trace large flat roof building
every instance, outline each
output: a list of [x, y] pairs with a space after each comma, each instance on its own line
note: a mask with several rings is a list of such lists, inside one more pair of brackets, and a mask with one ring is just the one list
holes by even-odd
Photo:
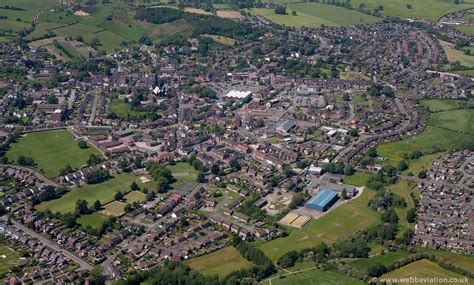
[[310, 199], [305, 205], [306, 208], [314, 209], [323, 212], [328, 210], [338, 199], [338, 195], [335, 191], [327, 189], [323, 189]]

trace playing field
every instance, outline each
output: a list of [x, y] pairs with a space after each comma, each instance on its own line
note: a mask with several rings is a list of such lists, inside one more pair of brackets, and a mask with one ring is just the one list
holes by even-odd
[[101, 229], [105, 221], [107, 221], [108, 217], [102, 214], [98, 213], [91, 213], [93, 214], [83, 215], [76, 220], [76, 222], [82, 226], [84, 228], [88, 226], [91, 226], [92, 228]]
[[[268, 279], [261, 282], [262, 284], [269, 285], [311, 285], [360, 285], [365, 284], [364, 282], [346, 275], [337, 271], [330, 271], [332, 270], [325, 271], [321, 269], [310, 269], [304, 270], [304, 269], [300, 272], [291, 274], [281, 278], [277, 276], [278, 277], [272, 277], [271, 283]], [[283, 271], [282, 274], [287, 275]]]
[[105, 205], [104, 204], [104, 208], [103, 213], [107, 215], [118, 216], [120, 216], [125, 213], [125, 208], [126, 204], [122, 202], [118, 201], [114, 201]]
[[126, 199], [127, 203], [140, 202], [142, 202], [146, 200], [146, 196], [144, 193], [137, 191], [130, 191], [124, 198]]
[[191, 259], [184, 263], [189, 266], [193, 269], [205, 275], [217, 275], [221, 278], [223, 278], [232, 272], [241, 269], [250, 268], [254, 265], [251, 262], [243, 258], [237, 250], [233, 246], [228, 246], [212, 253]]
[[[431, 261], [426, 259], [423, 259], [409, 264], [396, 270], [383, 275], [382, 274], [382, 278], [397, 278], [416, 277], [420, 278], [424, 277], [428, 277], [449, 278], [447, 279], [454, 278], [464, 278], [463, 276], [457, 273], [447, 270], [443, 268]], [[402, 282], [398, 282], [398, 284], [420, 284], [418, 283]], [[445, 283], [439, 282], [438, 284], [456, 284], [454, 283]], [[463, 284], [462, 282], [457, 284]], [[469, 282], [464, 284], [470, 284]]]
[[311, 221], [301, 229], [293, 229], [287, 237], [279, 238], [263, 243], [259, 247], [267, 256], [273, 260], [277, 260], [281, 256], [290, 251], [313, 247], [321, 242], [332, 243], [349, 237], [362, 230], [379, 222], [379, 218], [377, 213], [368, 208], [368, 200], [373, 196], [375, 192], [369, 189], [365, 189], [361, 196], [341, 206], [324, 216], [316, 220]]
[[96, 200], [99, 200], [103, 205], [114, 200], [114, 196], [116, 192], [120, 191], [123, 193], [130, 191], [130, 184], [134, 181], [142, 187], [139, 177], [129, 173], [116, 174], [115, 177], [99, 184], [87, 185], [80, 188], [75, 188], [60, 198], [42, 203], [35, 207], [41, 211], [48, 209], [54, 213], [59, 212], [63, 213], [66, 212], [74, 211], [76, 201], [80, 199], [85, 199], [91, 207]]
[[0, 246], [0, 275], [5, 273], [9, 271], [12, 267], [16, 265], [20, 257], [18, 253], [12, 249], [8, 247], [4, 246]]
[[379, 263], [387, 266], [395, 262], [400, 260], [409, 255], [409, 252], [398, 250], [393, 252], [387, 252], [383, 254], [368, 258], [364, 258], [356, 259], [347, 262], [353, 269], [361, 273], [367, 273], [368, 268]]
[[74, 168], [79, 168], [85, 164], [90, 154], [100, 155], [94, 148], [90, 147], [86, 149], [80, 149], [72, 134], [67, 130], [53, 131], [30, 133], [20, 138], [18, 142], [11, 144], [11, 148], [7, 153], [8, 160], [16, 162], [20, 155], [27, 157], [32, 157], [37, 165], [35, 167], [47, 176], [51, 178], [59, 175], [61, 169], [69, 164]]

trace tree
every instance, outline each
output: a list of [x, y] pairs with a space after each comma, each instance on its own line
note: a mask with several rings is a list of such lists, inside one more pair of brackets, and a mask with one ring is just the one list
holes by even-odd
[[367, 271], [369, 276], [373, 277], [377, 277], [382, 275], [383, 274], [387, 272], [387, 268], [382, 264], [380, 263], [376, 263], [378, 264], [373, 265], [369, 267], [368, 267]]
[[286, 164], [286, 166], [285, 164], [282, 168], [282, 170], [286, 177], [287, 176], [288, 176], [292, 174], [293, 170], [291, 166], [291, 165]]
[[95, 211], [99, 211], [101, 208], [101, 204], [99, 200], [96, 200], [94, 203], [93, 208], [94, 206]]
[[407, 211], [406, 218], [409, 223], [411, 223], [415, 222], [416, 218], [416, 213], [415, 209], [410, 209]]
[[125, 213], [126, 212], [129, 212], [133, 210], [131, 209], [133, 209], [131, 204], [129, 203], [127, 203], [124, 208]]
[[114, 199], [118, 201], [122, 200], [124, 196], [124, 194], [120, 191], [119, 191], [114, 195]]
[[354, 174], [354, 170], [352, 166], [348, 164], [347, 163], [344, 167], [344, 175], [345, 175], [349, 176]]
[[374, 158], [378, 156], [377, 152], [375, 148], [371, 148], [367, 151], [367, 155], [370, 157], [374, 157]]
[[88, 202], [86, 200], [80, 199], [76, 201], [76, 209], [75, 207], [76, 212], [82, 215], [84, 214], [88, 214], [89, 213]]
[[215, 164], [212, 164], [211, 166], [211, 170], [210, 168], [212, 174], [217, 175], [219, 174], [220, 169], [219, 165]]
[[78, 141], [78, 147], [82, 149], [87, 149], [88, 147], [87, 143], [83, 140], [79, 140], [81, 141]]
[[398, 171], [403, 171], [409, 168], [408, 167], [408, 166], [405, 160], [403, 160], [399, 162], [397, 167]]
[[275, 14], [283, 15], [287, 14], [286, 9], [286, 7], [284, 6], [279, 6], [274, 9]]
[[91, 271], [90, 274], [93, 280], [95, 285], [101, 285], [105, 284], [105, 278], [103, 273], [103, 269], [100, 265], [96, 265]]
[[418, 175], [418, 178], [423, 179], [427, 178], [427, 174], [426, 170], [421, 170]]
[[297, 14], [295, 10], [294, 10], [290, 13], [294, 16], [298, 15]]
[[134, 181], [133, 181], [130, 186], [130, 189], [133, 191], [139, 190], [140, 188], [136, 182]]
[[199, 172], [197, 176], [196, 181], [199, 183], [204, 183], [205, 181], [205, 176], [203, 172]]

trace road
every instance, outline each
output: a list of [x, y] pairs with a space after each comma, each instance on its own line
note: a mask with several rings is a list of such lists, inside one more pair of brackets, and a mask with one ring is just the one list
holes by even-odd
[[27, 167], [9, 164], [0, 164], [1, 167], [9, 167], [21, 170], [27, 171], [34, 174], [38, 179], [43, 181], [49, 185], [56, 187], [60, 186], [59, 184], [49, 179], [39, 172], [33, 169]]
[[96, 115], [97, 108], [99, 97], [99, 95], [95, 94], [94, 97], [92, 105], [92, 108], [88, 123], [89, 125], [93, 125]]
[[[11, 220], [12, 223], [14, 227], [35, 238], [39, 240], [42, 244], [47, 246], [51, 248], [56, 251], [61, 252], [63, 255], [77, 263], [80, 267], [81, 268], [86, 270], [90, 270], [94, 267], [93, 266], [87, 262], [76, 255], [67, 250], [62, 248], [58, 245], [52, 241], [42, 236], [36, 232], [32, 230], [13, 220]], [[6, 220], [6, 218], [4, 215], [3, 219]]]

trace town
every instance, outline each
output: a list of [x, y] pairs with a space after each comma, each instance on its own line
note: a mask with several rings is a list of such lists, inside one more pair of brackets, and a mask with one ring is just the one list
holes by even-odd
[[[28, 0], [14, 1], [0, 0], [0, 30], [5, 40], [0, 41], [0, 161], [0, 280], [5, 284], [162, 284], [174, 279], [197, 284], [302, 284], [304, 278], [319, 275], [317, 284], [377, 284], [373, 277], [406, 277], [410, 269], [423, 278], [435, 271], [442, 277], [474, 279], [473, 191], [474, 179], [474, 86], [468, 63], [451, 60], [454, 51], [469, 59], [474, 46], [473, 35], [455, 26], [472, 27], [473, 4], [462, 0], [465, 9], [445, 12], [439, 21], [389, 16], [372, 23], [385, 8], [372, 12], [361, 5], [355, 10], [320, 1], [308, 3], [360, 13], [370, 23], [292, 27], [281, 23], [262, 12], [269, 11], [283, 17], [302, 17], [297, 4], [239, 2], [239, 9], [205, 7], [198, 1], [148, 5], [143, 1], [46, 1], [50, 8], [38, 8], [30, 30], [5, 29], [2, 20], [11, 22], [12, 15], [29, 12]], [[154, 42], [153, 32], [130, 43], [122, 42], [110, 48], [106, 42], [107, 21], [118, 30], [129, 29], [113, 21], [127, 16], [125, 9], [133, 10], [134, 23], [142, 29], [154, 25], [161, 32], [167, 25], [186, 22], [195, 26], [193, 32], [174, 33]], [[86, 22], [102, 12], [109, 18], [93, 40], [84, 31], [67, 35], [59, 31], [78, 25], [99, 28]], [[38, 33], [46, 25], [47, 35]]]

